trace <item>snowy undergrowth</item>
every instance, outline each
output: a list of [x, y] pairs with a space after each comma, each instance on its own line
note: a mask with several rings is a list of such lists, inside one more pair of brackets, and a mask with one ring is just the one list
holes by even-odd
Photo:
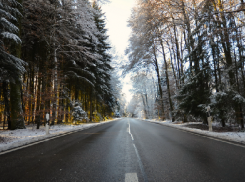
[[[245, 144], [245, 132], [221, 132], [223, 133], [217, 132], [211, 132], [199, 129], [185, 127], [185, 125], [194, 124], [200, 124], [202, 123], [194, 122], [184, 123], [176, 121], [177, 122], [171, 122], [171, 120], [163, 121], [151, 120], [147, 119], [149, 120], [144, 120], [146, 121], [153, 122], [168, 126], [180, 129], [191, 132], [208, 136], [217, 138], [226, 140], [240, 143]], [[213, 122], [213, 126], [218, 124], [214, 123]]]
[[98, 123], [94, 123], [75, 125], [57, 125], [51, 126], [49, 131], [50, 135], [46, 135], [45, 128], [44, 126], [41, 126], [40, 129], [35, 129], [34, 130], [32, 126], [27, 126], [26, 129], [10, 130], [4, 130], [0, 131], [0, 152], [14, 148], [41, 140], [70, 132], [72, 131], [79, 130], [87, 129], [92, 127], [110, 122], [120, 119], [121, 118], [119, 118], [112, 120], [108, 120], [104, 122]]

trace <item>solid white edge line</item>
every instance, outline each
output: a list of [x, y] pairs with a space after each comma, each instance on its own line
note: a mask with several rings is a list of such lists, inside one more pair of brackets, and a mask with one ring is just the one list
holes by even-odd
[[[72, 131], [68, 131], [68, 132], [62, 134], [58, 134], [52, 137], [44, 139], [42, 139], [39, 141], [35, 141], [31, 143], [25, 145], [25, 144], [21, 146], [19, 146], [15, 148], [9, 149], [5, 151], [0, 152], [0, 156], [1, 155], [15, 151], [21, 149], [34, 145], [47, 141], [57, 138], [68, 135], [74, 133], [88, 129], [98, 126], [108, 123], [106, 122], [101, 122], [103, 123], [98, 123], [100, 124], [92, 126], [85, 128], [80, 128], [76, 130]], [[118, 120], [117, 118], [116, 120], [114, 120], [110, 121], [110, 122]]]
[[182, 129], [183, 128], [172, 127], [174, 126], [165, 125], [161, 123], [156, 122], [146, 121], [147, 122], [159, 124], [163, 126], [164, 126], [176, 129], [183, 132], [189, 133], [193, 135], [199, 136], [204, 138], [208, 138], [209, 139], [214, 140], [225, 143], [240, 147], [245, 148], [245, 146], [243, 145], [238, 144], [234, 143], [231, 142], [233, 141], [225, 141], [225, 139], [214, 138], [214, 137], [206, 135], [208, 136], [205, 136], [205, 134], [201, 134], [197, 133]]

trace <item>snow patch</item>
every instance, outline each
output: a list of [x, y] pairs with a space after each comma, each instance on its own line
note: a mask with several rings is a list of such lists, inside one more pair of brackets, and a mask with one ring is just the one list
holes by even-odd
[[[235, 142], [242, 143], [240, 144], [245, 144], [245, 132], [222, 132], [224, 133], [216, 132], [212, 132], [199, 129], [185, 127], [185, 125], [196, 124], [201, 124], [201, 122], [196, 122], [182, 123], [182, 121], [179, 121], [171, 122], [171, 120], [162, 121], [152, 120], [148, 120], [150, 119], [146, 120], [145, 121], [162, 124], [162, 125], [169, 126], [175, 128], [181, 129], [186, 131], [190, 131], [191, 132], [208, 136], [213, 137], [230, 141]], [[217, 123], [213, 123], [213, 126], [217, 125], [215, 124]]]
[[121, 118], [119, 118], [112, 120], [108, 120], [104, 122], [98, 123], [94, 123], [75, 125], [57, 125], [51, 126], [49, 131], [50, 135], [46, 135], [45, 128], [45, 126], [41, 126], [40, 129], [35, 129], [34, 130], [32, 126], [27, 126], [26, 129], [8, 130], [1, 130], [0, 133], [0, 152], [18, 147], [46, 139], [52, 137], [67, 133], [72, 131], [88, 129], [89, 128], [100, 125], [120, 119]]

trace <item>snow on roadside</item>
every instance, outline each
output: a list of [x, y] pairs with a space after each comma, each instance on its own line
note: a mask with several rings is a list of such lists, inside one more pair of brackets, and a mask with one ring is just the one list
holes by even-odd
[[245, 144], [245, 132], [211, 132], [199, 129], [184, 127], [185, 125], [190, 124], [201, 124], [197, 122], [181, 123], [183, 122], [171, 122], [171, 120], [164, 121], [150, 120], [144, 120], [147, 121], [157, 123], [168, 126], [184, 130], [189, 131], [195, 133], [204, 135], [221, 139], [225, 139], [226, 140], [240, 143]]
[[50, 135], [46, 135], [45, 128], [44, 126], [41, 126], [40, 129], [33, 129], [32, 126], [27, 126], [27, 128], [26, 129], [8, 130], [1, 130], [0, 133], [0, 152], [14, 148], [31, 143], [62, 134], [64, 134], [68, 132], [87, 129], [92, 127], [110, 122], [120, 119], [121, 118], [119, 118], [112, 120], [108, 120], [104, 122], [98, 123], [83, 124], [77, 125], [57, 125], [51, 126], [49, 131]]

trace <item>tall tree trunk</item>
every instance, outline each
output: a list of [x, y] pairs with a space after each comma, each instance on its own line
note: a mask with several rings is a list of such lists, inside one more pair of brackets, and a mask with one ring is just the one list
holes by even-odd
[[181, 70], [180, 65], [180, 61], [181, 63], [179, 49], [179, 45], [177, 37], [176, 27], [174, 24], [174, 32], [175, 42], [176, 48], [177, 62], [178, 69], [179, 75], [179, 81], [181, 86], [181, 71], [180, 68]]
[[37, 86], [38, 84], [36, 92], [37, 96], [36, 109], [35, 123], [40, 123], [41, 117], [41, 74], [42, 73], [38, 72], [38, 75], [37, 80], [38, 78]]
[[11, 114], [10, 113], [11, 120], [11, 128], [12, 130], [17, 129], [23, 129], [25, 128], [23, 114], [22, 110], [21, 97], [21, 85], [20, 81], [15, 81], [17, 82], [13, 83], [11, 81], [10, 86], [11, 90], [10, 91], [10, 96]]
[[145, 119], [148, 119], [147, 113], [145, 100], [143, 94], [141, 94], [143, 105], [144, 107]]
[[[226, 61], [228, 68], [231, 68], [233, 64], [232, 61], [231, 52], [230, 48], [231, 48], [230, 38], [229, 37], [229, 33], [227, 29], [227, 23], [226, 18], [224, 14], [224, 11], [223, 6], [221, 0], [218, 0], [218, 3], [219, 11], [221, 18], [223, 27], [222, 36], [221, 34], [222, 45], [224, 50]], [[240, 120], [241, 128], [244, 128], [243, 119], [243, 118], [239, 116], [241, 115], [240, 110], [241, 110], [239, 104], [236, 104], [235, 102], [235, 114], [238, 121]], [[231, 69], [228, 74], [229, 74], [230, 83], [231, 87], [235, 82], [236, 84], [235, 75], [235, 74], [232, 69]], [[221, 27], [220, 23], [219, 26]]]
[[180, 88], [178, 86], [178, 82], [176, 76], [175, 69], [173, 63], [173, 59], [172, 61], [173, 57], [172, 59], [172, 54], [170, 46], [169, 47], [170, 57], [171, 65], [174, 77], [176, 85], [176, 88]]
[[212, 54], [213, 58], [214, 70], [215, 80], [215, 84], [216, 92], [219, 92], [219, 88], [218, 83], [217, 73], [216, 62], [215, 49], [214, 44], [213, 46], [211, 42]]
[[[17, 129], [21, 129], [25, 128], [23, 115], [21, 99], [21, 89], [22, 83], [21, 85], [21, 80], [20, 78], [16, 80], [14, 81], [16, 82], [11, 82], [10, 85], [10, 102], [11, 112], [10, 116], [11, 120], [11, 128], [12, 130]], [[14, 44], [12, 48], [11, 49], [11, 54], [19, 58], [21, 58], [21, 45], [19, 44]], [[18, 16], [17, 20], [17, 26], [19, 29], [18, 36], [21, 37], [21, 16]], [[22, 0], [18, 0], [19, 3], [22, 4]], [[20, 13], [21, 12], [23, 11], [19, 9]]]
[[57, 69], [57, 59], [56, 50], [57, 50], [55, 46], [55, 43], [54, 46], [54, 65], [55, 63], [54, 72], [54, 97], [53, 108], [52, 113], [53, 117], [52, 118], [52, 123], [53, 125], [56, 120], [57, 122], [57, 98], [58, 100], [57, 93], [58, 84]]
[[92, 122], [93, 118], [93, 104], [92, 97], [93, 93], [92, 95], [93, 89], [91, 86], [90, 97], [90, 122]]
[[168, 96], [170, 107], [170, 113], [172, 118], [172, 122], [176, 121], [175, 120], [175, 119], [172, 114], [173, 110], [173, 106], [171, 96], [171, 94], [169, 80], [168, 72], [168, 68], [165, 52], [164, 47], [162, 41], [163, 40], [160, 40], [161, 48], [162, 48], [162, 52], [164, 60], [164, 65], [165, 63], [164, 69], [165, 67], [165, 73], [167, 84], [167, 88]]
[[165, 118], [164, 106], [163, 101], [163, 95], [161, 83], [159, 69], [157, 57], [155, 50], [156, 51], [154, 48], [154, 64], [157, 75], [159, 89], [161, 101], [162, 117], [161, 117], [163, 121]]
[[[185, 4], [183, 0], [181, 0], [181, 10], [184, 18], [184, 22], [186, 26], [187, 36], [188, 38], [187, 39], [185, 38], [186, 36], [184, 31], [185, 44], [187, 45], [188, 54], [189, 54], [192, 52], [190, 51], [194, 49], [194, 42], [191, 30], [191, 26], [189, 18], [187, 14], [186, 13]], [[190, 60], [190, 69], [192, 69], [192, 63], [193, 59], [192, 58], [188, 59]]]
[[4, 99], [5, 108], [4, 112], [5, 116], [3, 117], [7, 117], [8, 129], [11, 129], [11, 125], [10, 114], [10, 109], [8, 95], [8, 83], [5, 81], [3, 81], [2, 85], [3, 89], [3, 93]]

